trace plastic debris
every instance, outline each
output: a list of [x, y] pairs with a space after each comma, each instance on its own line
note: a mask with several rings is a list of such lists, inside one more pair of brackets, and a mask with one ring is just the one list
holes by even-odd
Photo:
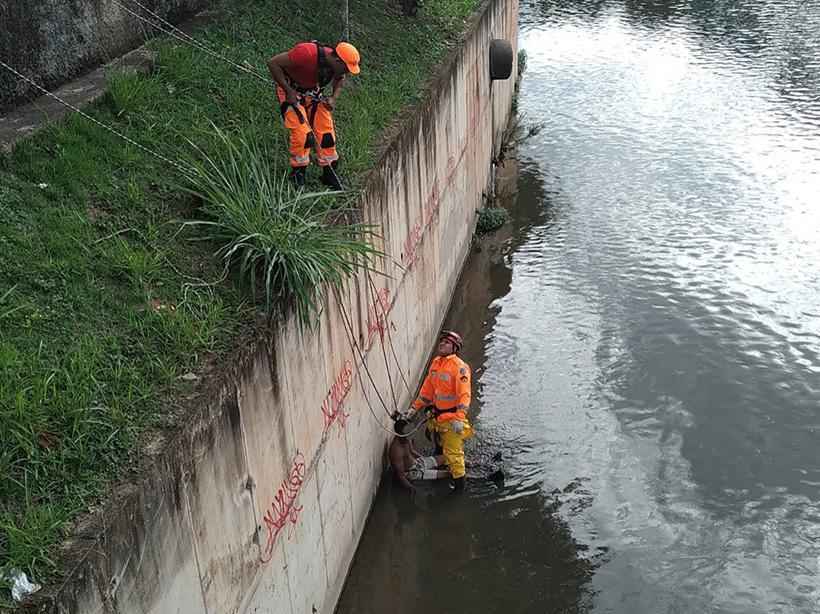
[[25, 573], [13, 567], [5, 576], [12, 584], [11, 593], [14, 600], [19, 602], [29, 595], [36, 592], [41, 589], [41, 585], [29, 581]]

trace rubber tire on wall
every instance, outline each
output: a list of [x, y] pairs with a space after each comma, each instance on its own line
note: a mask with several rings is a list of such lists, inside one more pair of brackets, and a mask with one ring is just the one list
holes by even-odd
[[506, 80], [511, 76], [513, 64], [513, 49], [509, 42], [503, 39], [493, 39], [490, 44], [490, 76], [491, 80]]

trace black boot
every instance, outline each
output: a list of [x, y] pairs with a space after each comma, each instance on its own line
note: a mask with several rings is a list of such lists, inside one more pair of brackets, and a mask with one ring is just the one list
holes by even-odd
[[305, 184], [306, 172], [306, 167], [293, 167], [290, 177], [294, 185], [298, 189], [303, 188]]
[[335, 162], [330, 165], [323, 167], [323, 172], [321, 178], [322, 183], [328, 186], [333, 190], [337, 191], [341, 191], [344, 189], [342, 185], [339, 177], [336, 171], [337, 163]]
[[465, 476], [463, 476], [459, 478], [454, 478], [450, 486], [453, 493], [463, 492], [465, 484]]

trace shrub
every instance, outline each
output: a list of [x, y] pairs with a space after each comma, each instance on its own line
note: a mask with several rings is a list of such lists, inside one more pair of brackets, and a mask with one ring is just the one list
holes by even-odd
[[507, 210], [501, 207], [485, 207], [479, 211], [478, 219], [476, 229], [476, 234], [482, 235], [496, 230], [505, 224], [509, 218], [509, 214]]
[[291, 300], [302, 325], [311, 325], [319, 314], [326, 285], [337, 288], [360, 266], [366, 266], [379, 253], [368, 240], [374, 236], [372, 228], [362, 224], [341, 223], [345, 210], [334, 207], [337, 193], [296, 191], [285, 173], [272, 170], [271, 161], [275, 158], [255, 133], [231, 135], [213, 126], [216, 137], [214, 152], [208, 153], [194, 145], [197, 155], [189, 159], [190, 183], [185, 189], [203, 200], [204, 221], [189, 222], [185, 225], [202, 227], [206, 232], [202, 238], [220, 243], [217, 253], [226, 269], [237, 267], [254, 292], [261, 287], [269, 313], [275, 306]]

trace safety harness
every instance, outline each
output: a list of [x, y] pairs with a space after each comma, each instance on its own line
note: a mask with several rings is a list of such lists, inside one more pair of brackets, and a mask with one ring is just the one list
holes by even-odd
[[[299, 93], [299, 102], [304, 106], [305, 99], [309, 96], [314, 100], [309, 111], [309, 125], [313, 125], [318, 106], [323, 97], [322, 90], [330, 84], [334, 77], [334, 72], [332, 67], [329, 63], [326, 56], [325, 48], [333, 48], [332, 45], [328, 45], [312, 39], [312, 42], [317, 47], [317, 86], [313, 88], [307, 89], [300, 87], [288, 73], [284, 71], [290, 84]], [[307, 120], [297, 107], [286, 100], [280, 105], [280, 111], [284, 120], [287, 109], [292, 107], [299, 120], [300, 124], [304, 124]]]

